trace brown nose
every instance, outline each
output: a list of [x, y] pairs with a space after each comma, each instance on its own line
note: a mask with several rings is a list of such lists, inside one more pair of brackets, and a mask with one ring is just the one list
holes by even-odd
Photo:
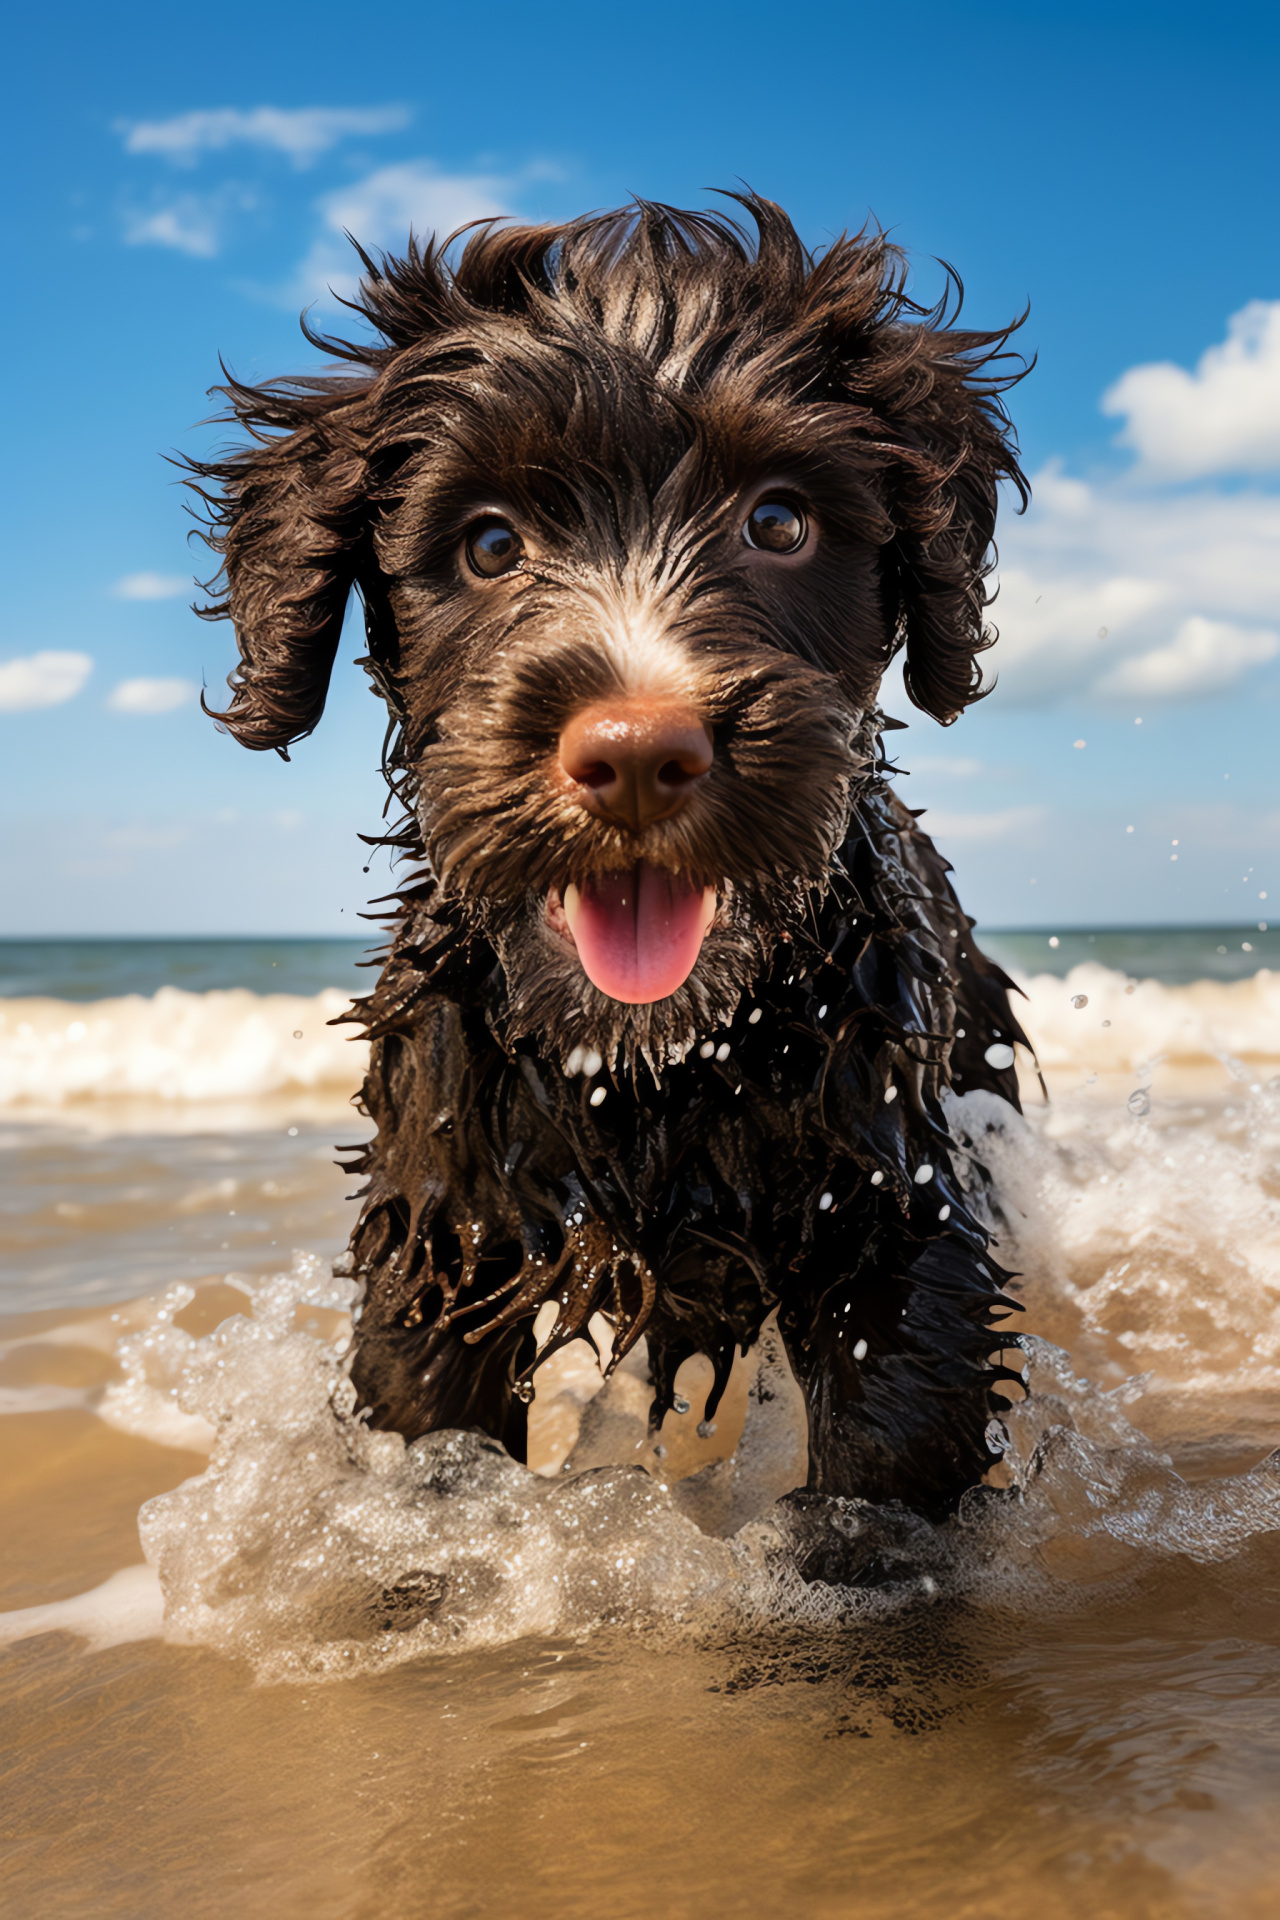
[[559, 745], [560, 764], [584, 806], [596, 814], [638, 831], [679, 811], [712, 766], [713, 746], [710, 732], [695, 710], [682, 704], [637, 700], [597, 704], [575, 715], [562, 732]]

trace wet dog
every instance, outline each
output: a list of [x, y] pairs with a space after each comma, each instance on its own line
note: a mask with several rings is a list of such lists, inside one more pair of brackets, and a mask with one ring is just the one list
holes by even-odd
[[[357, 308], [377, 333], [371, 341], [312, 340], [346, 364], [331, 375], [225, 389], [252, 443], [196, 469], [227, 584], [210, 615], [234, 620], [241, 657], [221, 724], [248, 748], [285, 750], [318, 723], [351, 589], [364, 603], [368, 670], [392, 715], [384, 766], [407, 817], [387, 838], [411, 864], [380, 980], [356, 1011], [373, 1043], [363, 1103], [378, 1132], [352, 1164], [369, 1176], [350, 1256], [364, 1287], [352, 1376], [374, 1425], [414, 1437], [437, 1428], [481, 1428], [522, 1459], [535, 1368], [600, 1313], [615, 1327], [614, 1361], [645, 1336], [658, 1422], [672, 1405], [677, 1367], [695, 1352], [714, 1363], [711, 1417], [733, 1362], [774, 1310], [809, 1412], [810, 1490], [946, 1512], [997, 1458], [1003, 1368], [995, 1326], [1011, 1305], [972, 1200], [976, 1175], [947, 1122], [946, 1092], [985, 1088], [1017, 1103], [1008, 980], [976, 949], [939, 855], [887, 783], [876, 690], [899, 649], [911, 700], [945, 722], [979, 694], [998, 481], [1024, 487], [1001, 394], [1010, 383], [1008, 334], [957, 330], [950, 308], [926, 312], [906, 297], [901, 256], [875, 233], [808, 254], [778, 207], [748, 195], [750, 223], [645, 205], [556, 227], [480, 226], [454, 256], [434, 243], [366, 266]], [[532, 1323], [550, 1301], [555, 1325], [539, 1351]]]

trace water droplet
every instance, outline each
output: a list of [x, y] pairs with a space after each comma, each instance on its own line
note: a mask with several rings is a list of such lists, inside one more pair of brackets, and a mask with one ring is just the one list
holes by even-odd
[[1048, 940], [1048, 944], [1050, 948], [1055, 950], [1059, 948], [1060, 944], [1060, 940], [1058, 936], [1051, 936]]
[[1087, 742], [1083, 739], [1078, 739], [1072, 744], [1076, 750], [1080, 750], [1086, 748]]
[[926, 1184], [934, 1178], [934, 1167], [928, 1163], [923, 1163], [916, 1170], [914, 1178], [915, 1184]]
[[870, 1183], [874, 1186], [880, 1186], [883, 1182], [885, 1177], [883, 1171], [877, 1169], [873, 1171], [870, 1177]]
[[831, 1209], [833, 1202], [833, 1196], [831, 1192], [827, 1191], [820, 1196], [818, 1203], [818, 1207], [820, 1211], [827, 1211]]
[[860, 1338], [854, 1345], [852, 1351], [854, 1359], [860, 1362], [865, 1358], [867, 1351], [867, 1342], [865, 1338]]
[[1247, 942], [1242, 942], [1242, 951], [1249, 953], [1253, 952], [1253, 948], [1252, 943], [1245, 941]]
[[1013, 1066], [1015, 1057], [1013, 1048], [1006, 1043], [996, 1043], [985, 1050], [984, 1059], [993, 1069], [1002, 1070]]
[[1136, 1117], [1144, 1117], [1150, 1113], [1151, 1105], [1148, 1089], [1137, 1089], [1129, 1097], [1127, 1103], [1128, 1112]]
[[748, 1024], [755, 1025], [762, 1019], [762, 1009], [758, 1007], [752, 1010], [748, 1017]]
[[293, 1031], [293, 1037], [296, 1041], [303, 1037], [303, 1031], [299, 1029]]
[[1087, 994], [1079, 993], [1072, 996], [1071, 1001], [1072, 1007], [1078, 1010], [1085, 1008], [1089, 1003]]
[[1109, 630], [1106, 625], [1099, 627], [1097, 637], [1101, 640], [1107, 638]]
[[1101, 1022], [1102, 1028], [1110, 1028], [1112, 1023], [1109, 1018]]
[[296, 1137], [298, 1133], [298, 1129], [296, 1126], [292, 1126], [287, 1129], [287, 1133], [289, 1137]]
[[898, 1098], [898, 1089], [895, 1084], [891, 1084], [885, 1088], [884, 1099], [885, 1104], [889, 1104]]
[[595, 1088], [590, 1096], [589, 1103], [593, 1108], [598, 1107], [603, 1103], [607, 1096], [607, 1089], [603, 1086]]

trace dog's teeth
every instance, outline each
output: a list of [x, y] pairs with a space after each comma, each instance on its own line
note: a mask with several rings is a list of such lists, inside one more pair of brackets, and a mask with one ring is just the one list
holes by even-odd
[[583, 1065], [584, 1049], [580, 1046], [575, 1046], [570, 1052], [564, 1063], [564, 1072], [567, 1077], [573, 1077], [581, 1071]]
[[721, 1043], [715, 1050], [715, 1057], [718, 1061], [722, 1062], [728, 1059], [730, 1052], [730, 1047], [728, 1043]]
[[898, 1098], [898, 1088], [894, 1083], [886, 1087], [884, 1094], [884, 1103], [889, 1104]]
[[607, 1096], [607, 1089], [604, 1087], [599, 1087], [594, 1090], [590, 1096], [589, 1104], [593, 1107], [598, 1107], [603, 1103]]
[[922, 1163], [917, 1169], [914, 1175], [915, 1184], [926, 1184], [934, 1178], [934, 1167], [928, 1163]]
[[713, 1057], [716, 1051], [715, 1043], [709, 1040], [703, 1043], [698, 1050], [700, 1058], [709, 1059]]
[[762, 1019], [762, 1009], [757, 1006], [748, 1016], [748, 1024], [755, 1025]]
[[582, 1051], [581, 1070], [589, 1078], [594, 1077], [601, 1069], [603, 1062], [600, 1052], [594, 1048], [587, 1048]]
[[574, 932], [581, 901], [581, 895], [578, 887], [572, 883], [564, 888], [562, 895], [562, 904], [566, 921], [572, 934]]
[[875, 1170], [870, 1177], [870, 1181], [873, 1186], [878, 1186], [882, 1184], [884, 1180], [884, 1173], [880, 1170]]

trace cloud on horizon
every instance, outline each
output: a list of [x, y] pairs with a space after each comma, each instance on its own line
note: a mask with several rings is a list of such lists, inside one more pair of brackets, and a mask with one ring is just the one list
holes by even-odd
[[[1038, 706], [1083, 696], [1105, 705], [1193, 700], [1225, 691], [1280, 656], [1280, 496], [1253, 477], [1280, 473], [1280, 302], [1251, 301], [1228, 321], [1227, 340], [1205, 350], [1193, 372], [1167, 363], [1142, 364], [1126, 372], [1102, 397], [1103, 412], [1127, 418], [1118, 442], [1134, 451], [1136, 463], [1122, 476], [1082, 481], [1052, 461], [1034, 480], [1034, 505], [1025, 519], [1002, 522], [999, 604], [994, 611], [1002, 642], [993, 660], [1005, 701]], [[1212, 481], [1248, 475], [1253, 484], [1226, 489]]]

